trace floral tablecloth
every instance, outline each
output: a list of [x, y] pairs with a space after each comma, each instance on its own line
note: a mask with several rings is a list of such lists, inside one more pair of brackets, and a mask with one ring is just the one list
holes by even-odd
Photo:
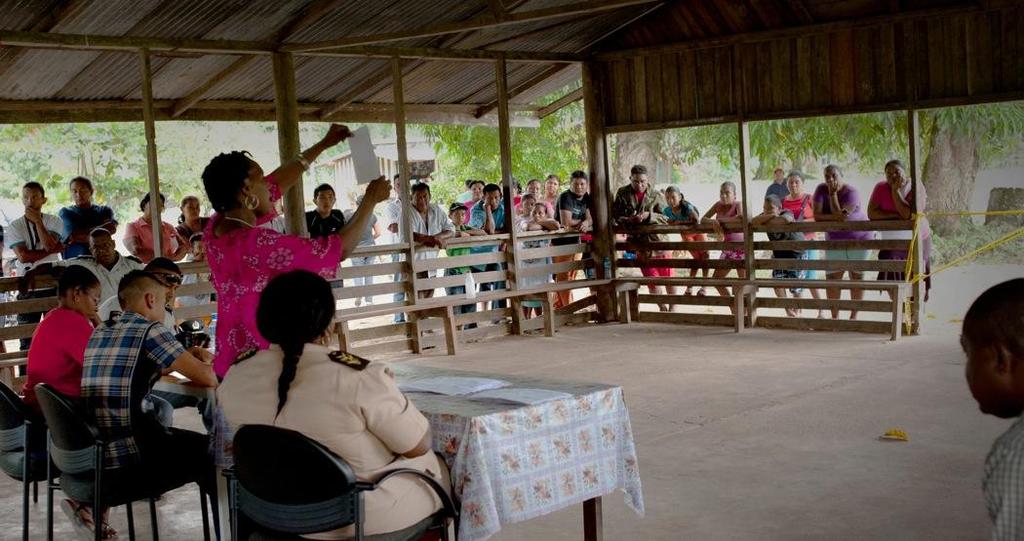
[[517, 387], [547, 389], [565, 392], [574, 396], [533, 406], [471, 400], [465, 397], [412, 393], [408, 396], [430, 421], [436, 450], [444, 455], [452, 471], [453, 484], [462, 504], [460, 539], [470, 540], [486, 539], [500, 530], [501, 525], [518, 522], [566, 508], [620, 489], [624, 491], [626, 504], [640, 516], [645, 513], [636, 452], [628, 414], [621, 387], [599, 384], [557, 381], [513, 376], [473, 373], [395, 363], [393, 367], [399, 382], [444, 375], [470, 375], [502, 379]]

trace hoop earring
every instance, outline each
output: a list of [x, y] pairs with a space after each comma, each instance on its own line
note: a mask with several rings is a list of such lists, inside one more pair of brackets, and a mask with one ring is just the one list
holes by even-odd
[[243, 203], [245, 207], [249, 210], [255, 210], [259, 204], [259, 200], [254, 195], [248, 194]]

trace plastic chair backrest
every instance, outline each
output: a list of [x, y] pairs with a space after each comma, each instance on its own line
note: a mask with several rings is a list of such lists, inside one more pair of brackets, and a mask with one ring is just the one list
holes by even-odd
[[24, 432], [26, 428], [25, 423], [26, 417], [24, 407], [20, 397], [8, 386], [0, 381], [0, 452], [7, 452], [22, 451], [24, 446]]
[[95, 469], [95, 446], [101, 443], [98, 430], [81, 414], [74, 402], [45, 383], [40, 383], [35, 386], [37, 399], [48, 427], [51, 445], [51, 457], [60, 470], [67, 473], [82, 473]]
[[338, 528], [351, 524], [356, 520], [356, 505], [359, 495], [356, 486], [356, 477], [350, 466], [322, 445], [296, 431], [265, 425], [244, 425], [236, 432], [233, 442], [234, 467], [238, 485], [237, 505], [240, 511], [263, 527], [279, 532], [302, 534], [320, 532]]

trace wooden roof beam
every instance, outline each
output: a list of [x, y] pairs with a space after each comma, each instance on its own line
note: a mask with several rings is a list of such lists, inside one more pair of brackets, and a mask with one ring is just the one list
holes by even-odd
[[[247, 56], [236, 59], [228, 66], [196, 87], [183, 98], [176, 101], [171, 113], [172, 117], [178, 117], [201, 100], [222, 82], [239, 72], [249, 65], [256, 57]], [[316, 0], [309, 4], [295, 17], [290, 20], [281, 28], [266, 37], [265, 41], [280, 42], [310, 26], [326, 14], [340, 6], [344, 0]]]
[[272, 42], [178, 38], [161, 38], [155, 37], [92, 35], [12, 31], [0, 31], [0, 46], [31, 47], [82, 50], [136, 52], [140, 49], [147, 48], [154, 52], [163, 51], [188, 52], [214, 54], [270, 54], [276, 50], [277, 44]]
[[514, 24], [593, 13], [635, 5], [652, 3], [657, 0], [595, 0], [587, 2], [581, 2], [560, 6], [508, 14], [508, 18], [497, 20], [491, 13], [470, 20], [439, 24], [412, 30], [356, 36], [312, 43], [290, 44], [283, 46], [281, 50], [293, 52], [305, 52], [379, 43], [417, 38], [428, 37]]
[[[568, 65], [557, 65], [526, 81], [508, 92], [509, 100], [540, 84], [557, 74], [568, 67]], [[496, 109], [498, 105], [497, 99], [478, 108], [474, 114], [478, 118], [490, 113]]]
[[582, 99], [583, 97], [583, 89], [579, 88], [550, 103], [537, 110], [537, 114], [538, 118], [542, 119], [573, 103]]
[[396, 57], [408, 59], [493, 62], [504, 57], [508, 62], [540, 63], [583, 62], [583, 55], [572, 53], [518, 51], [505, 51], [481, 49], [458, 49], [419, 47], [395, 47], [366, 45], [319, 51], [297, 52], [296, 55], [305, 56], [334, 57], [363, 57], [392, 58]]

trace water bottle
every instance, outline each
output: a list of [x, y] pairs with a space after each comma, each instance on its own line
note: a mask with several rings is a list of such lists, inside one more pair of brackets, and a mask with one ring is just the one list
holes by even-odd
[[465, 288], [465, 295], [467, 299], [472, 299], [476, 297], [476, 284], [472, 272], [468, 271], [464, 273], [465, 281], [464, 280]]
[[209, 339], [209, 350], [215, 353], [216, 349], [216, 336], [217, 318], [217, 314], [213, 313], [211, 316], [211, 320], [208, 331]]
[[606, 256], [603, 259], [603, 268], [604, 274], [603, 279], [612, 279], [612, 270], [610, 257]]

